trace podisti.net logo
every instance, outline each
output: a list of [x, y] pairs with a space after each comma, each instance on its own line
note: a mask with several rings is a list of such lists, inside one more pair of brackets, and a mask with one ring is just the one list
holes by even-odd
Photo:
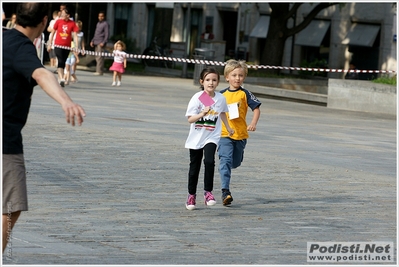
[[394, 249], [393, 242], [307, 242], [307, 262], [354, 262], [368, 263], [394, 262]]

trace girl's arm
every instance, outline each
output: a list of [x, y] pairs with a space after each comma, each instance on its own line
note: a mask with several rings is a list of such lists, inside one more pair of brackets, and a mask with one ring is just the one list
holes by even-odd
[[210, 110], [210, 106], [208, 106], [204, 108], [199, 114], [191, 116], [188, 116], [188, 121], [189, 123], [193, 123], [197, 121], [201, 118], [205, 116]]
[[220, 115], [221, 118], [223, 122], [226, 127], [227, 131], [228, 131], [230, 136], [232, 136], [234, 133], [234, 131], [230, 126], [228, 122], [228, 120], [225, 112], [222, 112]]
[[[126, 57], [124, 58], [124, 68], [126, 69], [126, 66], [127, 66], [127, 60]], [[126, 55], [125, 55], [126, 56]]]

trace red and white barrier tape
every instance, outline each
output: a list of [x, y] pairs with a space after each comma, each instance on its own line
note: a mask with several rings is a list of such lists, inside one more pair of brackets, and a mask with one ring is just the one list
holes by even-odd
[[[303, 71], [307, 71], [342, 73], [350, 72], [351, 73], [355, 72], [358, 73], [375, 73], [392, 74], [397, 72], [393, 70], [350, 70], [338, 69], [316, 68], [294, 67], [275, 66], [263, 65], [252, 65], [248, 64], [248, 68], [257, 69], [267, 69], [284, 70]], [[125, 54], [124, 56], [127, 58], [142, 59], [147, 59], [164, 60], [177, 62], [182, 63], [203, 64], [210, 65], [223, 66], [227, 63], [224, 62], [194, 59], [189, 59], [170, 57], [155, 56], [149, 55], [145, 55]], [[114, 53], [103, 52], [99, 53], [94, 51], [90, 51], [78, 49], [74, 51], [83, 52], [87, 55], [110, 57], [114, 57]], [[71, 47], [61, 46], [56, 45], [54, 46], [62, 49], [71, 50]]]

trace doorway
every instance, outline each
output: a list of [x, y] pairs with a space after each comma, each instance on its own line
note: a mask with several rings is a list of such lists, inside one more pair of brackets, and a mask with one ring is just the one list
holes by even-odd
[[237, 27], [238, 17], [238, 13], [234, 11], [220, 11], [221, 20], [223, 23], [223, 39], [225, 42], [225, 55], [230, 58], [235, 58], [236, 50], [236, 37]]

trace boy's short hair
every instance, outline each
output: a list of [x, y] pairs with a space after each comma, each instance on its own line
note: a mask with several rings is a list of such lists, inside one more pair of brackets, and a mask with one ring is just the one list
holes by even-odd
[[224, 77], [227, 77], [229, 73], [233, 71], [233, 70], [237, 68], [241, 68], [244, 70], [245, 74], [246, 77], [248, 73], [248, 67], [244, 60], [239, 60], [231, 59], [227, 61], [224, 70]]

